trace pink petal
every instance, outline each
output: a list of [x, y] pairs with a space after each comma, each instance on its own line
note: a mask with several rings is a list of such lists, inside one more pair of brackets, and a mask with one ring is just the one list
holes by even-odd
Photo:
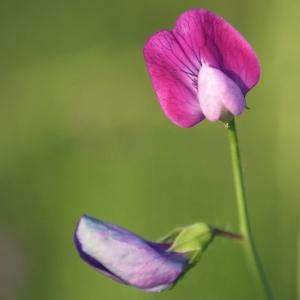
[[162, 31], [157, 33], [148, 40], [144, 48], [144, 54], [145, 58], [155, 91], [161, 106], [166, 116], [174, 123], [181, 127], [191, 127], [198, 123], [204, 119], [197, 97], [197, 80], [199, 68], [199, 63], [195, 64], [186, 54], [173, 33], [169, 31]]
[[220, 69], [234, 80], [240, 87], [245, 95], [258, 81], [260, 76], [260, 65], [257, 57], [250, 45], [240, 33], [222, 18], [206, 10], [199, 9], [185, 12], [177, 19], [176, 26], [173, 32], [186, 54], [193, 62], [197, 61], [199, 62], [204, 61], [209, 65]]

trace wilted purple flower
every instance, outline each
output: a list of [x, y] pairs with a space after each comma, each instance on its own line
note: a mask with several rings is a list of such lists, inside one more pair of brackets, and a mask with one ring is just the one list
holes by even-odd
[[149, 242], [128, 231], [117, 226], [112, 225], [83, 215], [78, 225], [75, 236], [75, 242], [78, 250], [82, 258], [91, 265], [107, 275], [123, 283], [131, 285], [144, 290], [153, 291], [160, 291], [172, 286], [183, 273], [187, 266], [188, 259], [184, 255], [165, 251], [170, 245]]
[[213, 231], [211, 227], [203, 223], [198, 223], [175, 230], [165, 237], [161, 243], [150, 242], [125, 229], [119, 227], [84, 215], [80, 220], [75, 231], [74, 241], [81, 258], [93, 267], [108, 276], [122, 283], [130, 285], [146, 291], [154, 292], [158, 292], [172, 287], [177, 281], [188, 269], [196, 263], [201, 255], [213, 238]]
[[260, 65], [255, 53], [249, 44], [241, 34], [222, 18], [207, 10], [195, 9], [184, 13], [179, 17], [173, 30], [164, 30], [154, 34], [147, 42], [144, 48], [145, 59], [157, 97], [164, 112], [169, 119], [180, 127], [191, 127], [200, 122], [205, 118], [211, 121], [221, 120], [226, 122], [231, 120], [234, 116], [241, 114], [246, 107], [245, 96], [250, 89], [258, 82], [260, 75]]

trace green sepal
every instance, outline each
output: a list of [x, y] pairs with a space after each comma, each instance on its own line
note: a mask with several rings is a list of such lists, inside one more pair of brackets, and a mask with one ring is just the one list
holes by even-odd
[[171, 244], [168, 250], [173, 252], [184, 253], [189, 260], [189, 265], [191, 266], [197, 263], [203, 253], [207, 247], [212, 241], [214, 237], [214, 229], [210, 226], [204, 223], [196, 223], [191, 225], [174, 229], [174, 230], [159, 240], [159, 242], [163, 242]]

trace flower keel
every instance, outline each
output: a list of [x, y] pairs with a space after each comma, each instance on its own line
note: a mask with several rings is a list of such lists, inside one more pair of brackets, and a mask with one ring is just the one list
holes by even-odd
[[230, 121], [233, 117], [242, 113], [245, 108], [245, 101], [244, 96], [238, 85], [230, 78], [221, 71], [215, 68], [210, 67], [204, 63], [200, 70], [198, 80], [198, 97], [200, 106], [204, 114], [209, 121], [215, 121], [220, 120], [224, 122]]

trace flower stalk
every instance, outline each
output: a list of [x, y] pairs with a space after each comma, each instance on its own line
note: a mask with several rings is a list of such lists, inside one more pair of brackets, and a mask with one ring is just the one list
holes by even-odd
[[213, 228], [214, 235], [220, 237], [222, 237], [235, 240], [243, 240], [243, 236], [239, 233], [237, 233], [229, 232], [229, 231], [217, 228]]
[[247, 258], [248, 258], [250, 265], [258, 280], [261, 284], [264, 290], [267, 300], [273, 300], [273, 294], [256, 247], [254, 237], [252, 232], [247, 204], [247, 200], [246, 196], [245, 187], [242, 169], [241, 157], [240, 152], [237, 132], [234, 118], [230, 122], [226, 123], [226, 128], [228, 129], [229, 141], [231, 155], [233, 174], [237, 203], [239, 223], [240, 231], [244, 239], [244, 246]]

